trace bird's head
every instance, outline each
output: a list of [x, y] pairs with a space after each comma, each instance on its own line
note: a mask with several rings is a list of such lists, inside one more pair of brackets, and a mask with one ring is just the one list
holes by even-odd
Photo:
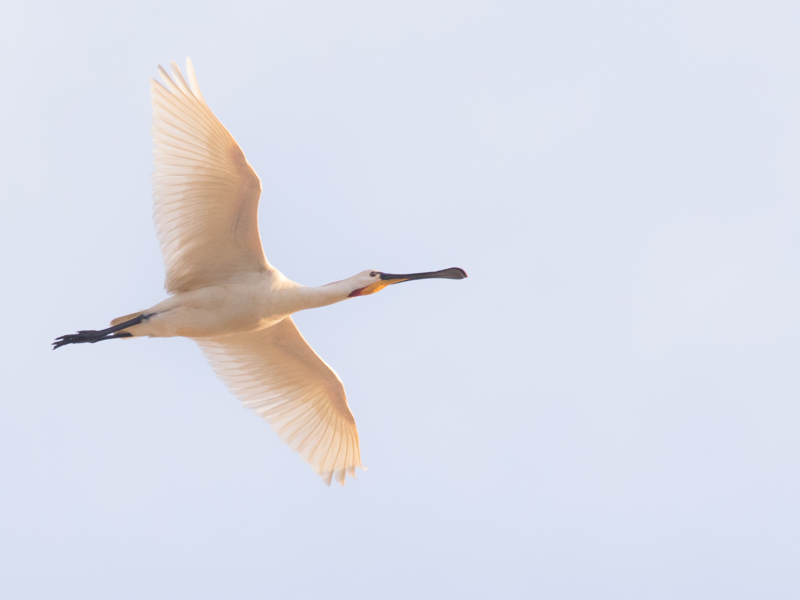
[[349, 297], [363, 296], [375, 293], [391, 285], [407, 281], [422, 279], [440, 278], [449, 279], [462, 279], [467, 277], [466, 272], [460, 268], [450, 268], [438, 271], [408, 274], [389, 274], [374, 270], [365, 271], [355, 276], [355, 281], [356, 289], [349, 294]]

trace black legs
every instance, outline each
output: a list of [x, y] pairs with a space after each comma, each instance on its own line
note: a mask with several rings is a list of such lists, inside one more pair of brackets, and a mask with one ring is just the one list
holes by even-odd
[[89, 343], [93, 343], [110, 339], [115, 339], [129, 337], [133, 335], [125, 332], [121, 333], [115, 333], [130, 327], [139, 324], [147, 318], [143, 315], [139, 315], [133, 319], [102, 330], [88, 330], [80, 331], [75, 334], [69, 334], [58, 337], [52, 344], [54, 350], [68, 344]]

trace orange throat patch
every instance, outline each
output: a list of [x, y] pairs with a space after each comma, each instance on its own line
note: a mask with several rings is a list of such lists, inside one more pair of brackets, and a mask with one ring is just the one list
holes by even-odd
[[393, 284], [399, 283], [408, 280], [406, 279], [395, 279], [391, 280], [382, 280], [368, 286], [356, 290], [350, 293], [348, 297], [355, 297], [373, 294]]

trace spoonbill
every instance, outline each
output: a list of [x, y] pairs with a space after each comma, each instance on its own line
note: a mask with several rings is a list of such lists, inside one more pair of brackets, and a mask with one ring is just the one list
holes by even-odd
[[242, 402], [270, 423], [275, 432], [315, 470], [329, 486], [333, 477], [341, 484], [361, 466], [358, 432], [340, 378], [310, 347], [292, 321], [292, 313], [375, 293], [391, 285], [421, 279], [463, 279], [468, 275], [460, 268], [409, 274], [391, 274], [369, 269], [346, 279], [318, 287], [306, 287], [288, 279], [267, 261], [260, 240], [257, 217], [261, 183], [236, 141], [209, 108], [201, 94], [191, 61], [186, 59], [187, 83], [176, 64], [171, 62], [172, 77], [159, 65], [163, 85], [151, 79], [154, 153], [153, 196], [155, 226], [166, 272], [165, 289], [170, 297], [154, 306], [114, 319], [107, 329], [81, 331], [56, 338], [53, 349], [69, 344], [92, 343], [119, 338], [184, 336], [196, 341], [217, 375]]

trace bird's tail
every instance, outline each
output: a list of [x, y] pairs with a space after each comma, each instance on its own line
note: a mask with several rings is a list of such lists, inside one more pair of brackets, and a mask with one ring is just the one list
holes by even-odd
[[113, 319], [110, 323], [111, 326], [115, 326], [124, 322], [129, 321], [143, 315], [143, 311], [140, 311], [133, 313]]

